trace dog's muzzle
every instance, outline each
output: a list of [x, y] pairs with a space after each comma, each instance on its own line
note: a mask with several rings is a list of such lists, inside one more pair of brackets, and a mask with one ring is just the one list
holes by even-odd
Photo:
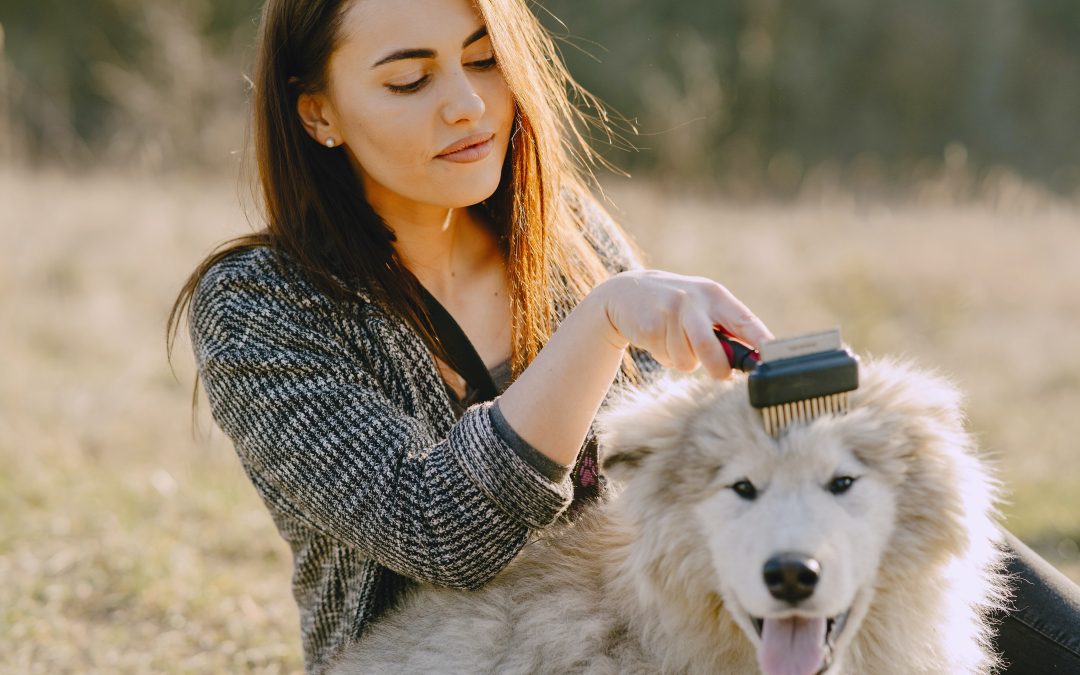
[[[795, 615], [790, 614], [764, 618], [750, 617], [761, 641], [759, 656], [760, 665], [767, 675], [819, 675], [826, 672], [832, 664], [834, 647], [850, 610], [834, 617]], [[821, 564], [813, 557], [797, 552], [783, 552], [768, 558], [762, 569], [763, 581], [771, 596], [776, 599], [795, 607], [813, 595], [821, 575]]]

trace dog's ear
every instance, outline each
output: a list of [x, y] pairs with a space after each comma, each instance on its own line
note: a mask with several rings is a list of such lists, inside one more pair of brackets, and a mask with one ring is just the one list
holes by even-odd
[[646, 464], [651, 455], [680, 445], [684, 436], [687, 417], [685, 408], [694, 404], [696, 378], [678, 373], [670, 373], [646, 387], [626, 389], [597, 415], [597, 433], [602, 472], [617, 480], [626, 481]]
[[646, 457], [652, 453], [651, 449], [645, 446], [621, 448], [620, 449], [603, 453], [601, 461], [602, 472], [619, 480], [624, 480], [640, 467]]
[[869, 361], [863, 365], [860, 387], [853, 394], [853, 402], [856, 407], [866, 407], [886, 412], [893, 418], [913, 428], [900, 430], [915, 435], [924, 435], [923, 428], [930, 424], [940, 431], [951, 433], [963, 433], [962, 397], [958, 389], [942, 376], [901, 361], [883, 359]]
[[[864, 364], [861, 368], [860, 387], [853, 399], [852, 429], [860, 432], [853, 440], [861, 460], [894, 477], [904, 488], [898, 491], [896, 522], [906, 524], [893, 535], [899, 551], [904, 551], [904, 566], [917, 564], [916, 550], [959, 553], [969, 545], [980, 547], [978, 555], [993, 556], [989, 543], [997, 534], [994, 518], [1000, 489], [992, 464], [979, 452], [974, 438], [965, 429], [961, 395], [958, 389], [942, 376], [897, 361], [883, 360]], [[928, 545], [928, 533], [937, 538], [935, 544]]]
[[[947, 516], [965, 513], [980, 513], [989, 509], [995, 494], [994, 482], [990, 477], [989, 465], [980, 457], [973, 437], [965, 430], [960, 391], [942, 376], [891, 359], [866, 363], [862, 370], [860, 386], [853, 398], [853, 414], [848, 425], [849, 437], [860, 460], [908, 486], [905, 495], [919, 494], [909, 500], [913, 510], [918, 511], [917, 522], [936, 522], [936, 531], [948, 532]], [[927, 505], [933, 505], [932, 513], [922, 513]]]
[[966, 451], [968, 445], [963, 427], [959, 392], [944, 379], [905, 363], [890, 359], [876, 360], [865, 359], [860, 368], [860, 385], [851, 395], [852, 414], [844, 419], [841, 423], [860, 460], [900, 480], [913, 466], [912, 462], [930, 461], [930, 455], [943, 455], [946, 460], [949, 448]]

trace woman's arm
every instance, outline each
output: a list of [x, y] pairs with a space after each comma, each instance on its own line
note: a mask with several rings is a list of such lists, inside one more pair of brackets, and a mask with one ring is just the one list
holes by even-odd
[[471, 407], [444, 438], [433, 438], [429, 424], [404, 412], [385, 396], [377, 381], [377, 368], [365, 363], [320, 313], [328, 311], [312, 294], [267, 271], [269, 254], [255, 252], [226, 259], [206, 275], [192, 300], [191, 331], [199, 368], [216, 421], [232, 439], [248, 473], [270, 508], [356, 549], [394, 571], [411, 578], [454, 587], [479, 587], [505, 566], [525, 542], [529, 530], [550, 524], [569, 503], [573, 490], [569, 478], [552, 482], [526, 463], [492, 428], [490, 403]]
[[730, 365], [711, 327], [717, 322], [754, 346], [772, 337], [765, 325], [721, 285], [701, 277], [689, 277], [659, 271], [638, 269], [623, 272], [601, 283], [569, 314], [531, 364], [498, 399], [499, 410], [517, 434], [544, 455], [561, 464], [571, 464], [618, 370], [623, 350], [631, 344], [648, 351], [662, 365], [688, 372], [703, 364], [714, 377], [723, 378], [730, 374]]
[[572, 466], [582, 442], [614, 378], [626, 347], [643, 350], [662, 365], [689, 372], [702, 363], [715, 378], [727, 377], [731, 369], [711, 327], [717, 322], [754, 346], [773, 336], [753, 313], [718, 283], [701, 277], [689, 277], [644, 269], [632, 244], [591, 195], [565, 192], [566, 203], [580, 224], [585, 237], [613, 276], [596, 287], [564, 320], [534, 360], [498, 399], [498, 408], [506, 422], [526, 443], [557, 463]]

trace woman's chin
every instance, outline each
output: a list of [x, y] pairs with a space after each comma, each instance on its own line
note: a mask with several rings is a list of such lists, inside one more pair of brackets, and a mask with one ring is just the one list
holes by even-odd
[[495, 180], [479, 181], [474, 181], [458, 186], [447, 186], [447, 189], [441, 191], [438, 197], [431, 202], [449, 208], [463, 208], [479, 204], [493, 195], [500, 184], [497, 176]]

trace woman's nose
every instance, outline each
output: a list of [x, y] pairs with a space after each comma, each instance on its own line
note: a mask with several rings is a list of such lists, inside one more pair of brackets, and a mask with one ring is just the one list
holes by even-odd
[[482, 117], [486, 109], [484, 101], [465, 72], [458, 72], [452, 80], [442, 107], [442, 113], [445, 122], [452, 125], [464, 121], [476, 121]]

